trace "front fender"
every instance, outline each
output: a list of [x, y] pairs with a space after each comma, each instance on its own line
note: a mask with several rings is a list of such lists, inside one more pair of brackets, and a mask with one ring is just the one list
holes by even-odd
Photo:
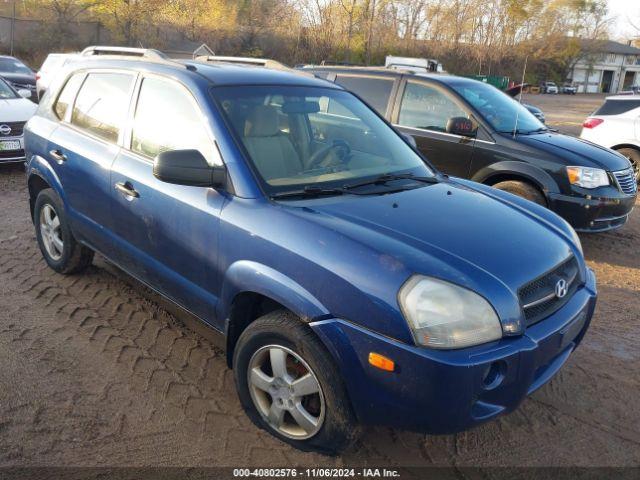
[[510, 175], [519, 176], [530, 181], [539, 187], [547, 197], [547, 193], [560, 193], [556, 182], [550, 175], [543, 170], [531, 164], [520, 161], [509, 160], [505, 160], [487, 166], [479, 170], [470, 180], [480, 183], [486, 183], [492, 177], [505, 174]]
[[242, 260], [234, 263], [227, 269], [224, 277], [217, 314], [219, 319], [228, 319], [233, 301], [238, 294], [249, 292], [261, 294], [279, 303], [306, 321], [317, 320], [325, 318], [329, 312], [313, 295], [293, 280], [272, 268], [258, 262]]

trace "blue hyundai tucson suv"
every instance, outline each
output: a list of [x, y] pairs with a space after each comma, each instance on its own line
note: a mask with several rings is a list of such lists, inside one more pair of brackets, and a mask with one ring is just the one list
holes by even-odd
[[37, 241], [47, 264], [55, 271], [69, 275], [89, 267], [95, 251], [209, 327], [223, 339], [242, 405], [254, 423], [297, 448], [335, 453], [349, 444], [361, 424], [376, 424], [434, 433], [459, 432], [511, 411], [562, 367], [585, 335], [596, 303], [595, 276], [586, 266], [578, 236], [563, 219], [543, 207], [503, 191], [439, 173], [407, 140], [366, 104], [337, 85], [300, 73], [201, 61], [174, 61], [153, 50], [90, 48], [51, 87], [26, 127], [28, 189]]

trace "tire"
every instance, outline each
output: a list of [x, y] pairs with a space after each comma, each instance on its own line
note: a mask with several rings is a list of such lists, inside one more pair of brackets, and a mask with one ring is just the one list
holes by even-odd
[[538, 204], [545, 207], [547, 206], [545, 198], [541, 191], [537, 188], [530, 184], [522, 181], [511, 180], [509, 181], [505, 181], [494, 184], [493, 187], [516, 195]]
[[41, 191], [37, 196], [34, 208], [34, 221], [37, 241], [43, 256], [50, 268], [59, 273], [70, 274], [83, 271], [92, 263], [94, 252], [76, 241], [69, 227], [65, 214], [63, 202], [54, 190], [48, 188]]
[[640, 151], [632, 148], [621, 148], [617, 150], [617, 151], [624, 156], [629, 159], [635, 172], [638, 183], [640, 183]]
[[[342, 378], [328, 351], [307, 325], [303, 324], [298, 317], [287, 311], [278, 310], [261, 317], [249, 325], [240, 337], [235, 347], [233, 364], [235, 380], [240, 401], [249, 418], [259, 427], [300, 450], [321, 452], [327, 454], [336, 454], [345, 449], [357, 436], [356, 423]], [[295, 397], [295, 388], [291, 386], [291, 378], [299, 379], [304, 377], [308, 380], [305, 385], [310, 393], [299, 397]], [[284, 366], [285, 375], [279, 376], [273, 366], [272, 359]], [[296, 418], [306, 418], [300, 413], [299, 404], [314, 422], [297, 422]], [[258, 375], [251, 375], [257, 368]], [[273, 421], [267, 420], [273, 413]]]

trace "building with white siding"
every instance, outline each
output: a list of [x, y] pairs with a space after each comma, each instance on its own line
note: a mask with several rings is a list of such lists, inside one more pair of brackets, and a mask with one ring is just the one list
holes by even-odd
[[574, 83], [578, 88], [578, 92], [585, 93], [616, 93], [624, 90], [628, 90], [633, 86], [640, 86], [640, 49], [630, 45], [611, 41], [597, 41], [582, 40], [581, 44], [584, 53], [574, 65], [568, 76], [567, 81]]

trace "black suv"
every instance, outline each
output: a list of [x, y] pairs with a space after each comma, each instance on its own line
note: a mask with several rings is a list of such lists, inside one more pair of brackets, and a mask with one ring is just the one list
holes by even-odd
[[[314, 67], [303, 68], [317, 76], [338, 84], [358, 95], [397, 128], [415, 139], [418, 148], [433, 164], [446, 173], [480, 182], [521, 196], [549, 208], [563, 217], [578, 231], [606, 231], [624, 225], [635, 203], [637, 191], [633, 170], [628, 160], [620, 154], [573, 137], [560, 134], [548, 128], [517, 102], [493, 86], [467, 78], [434, 74], [425, 74], [371, 67]], [[334, 114], [341, 115], [340, 109], [334, 109]]]

